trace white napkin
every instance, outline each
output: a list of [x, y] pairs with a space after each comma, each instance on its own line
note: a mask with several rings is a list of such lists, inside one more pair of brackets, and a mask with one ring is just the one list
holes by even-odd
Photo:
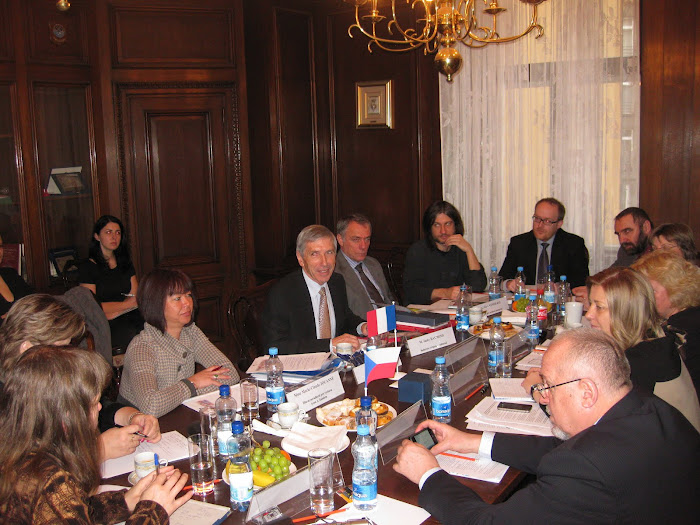
[[294, 447], [304, 450], [309, 450], [317, 448], [324, 448], [336, 451], [340, 449], [347, 434], [347, 427], [340, 425], [341, 426], [318, 427], [297, 421], [293, 426], [290, 434], [286, 437], [285, 442]]
[[252, 424], [253, 430], [268, 434], [277, 436], [281, 437], [285, 437], [291, 432], [288, 430], [276, 429], [256, 419], [253, 419]]
[[502, 320], [510, 322], [517, 325], [524, 326], [526, 322], [526, 312], [514, 312], [510, 310], [503, 310], [501, 314]]

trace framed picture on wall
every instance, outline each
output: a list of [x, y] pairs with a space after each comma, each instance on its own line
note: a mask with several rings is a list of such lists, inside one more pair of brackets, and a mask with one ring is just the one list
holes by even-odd
[[393, 87], [391, 79], [386, 81], [360, 82], [356, 82], [357, 128], [386, 128], [393, 129]]
[[71, 246], [66, 248], [50, 249], [48, 253], [51, 266], [51, 276], [60, 276], [62, 273], [65, 266], [69, 261], [77, 259], [77, 250]]
[[81, 165], [76, 167], [62, 168], [52, 168], [47, 187], [47, 193], [54, 195], [58, 194], [63, 195], [73, 195], [87, 192], [87, 188], [81, 176], [82, 169]]

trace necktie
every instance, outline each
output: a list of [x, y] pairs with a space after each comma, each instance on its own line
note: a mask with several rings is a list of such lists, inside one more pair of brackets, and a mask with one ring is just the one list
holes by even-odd
[[319, 313], [320, 339], [331, 339], [331, 330], [330, 315], [327, 301], [326, 292], [326, 288], [321, 288], [319, 292], [320, 296]]
[[542, 250], [539, 258], [537, 270], [537, 281], [543, 280], [545, 277], [549, 263], [549, 258], [547, 252], [547, 248], [549, 245], [549, 243], [542, 243]]
[[384, 302], [381, 294], [373, 284], [364, 272], [362, 263], [359, 263], [356, 267], [356, 269], [359, 274], [360, 278], [371, 300], [375, 307], [380, 304]]

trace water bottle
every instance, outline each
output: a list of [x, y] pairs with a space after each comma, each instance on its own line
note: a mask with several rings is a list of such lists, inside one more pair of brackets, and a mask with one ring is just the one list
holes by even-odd
[[548, 303], [553, 306], [556, 302], [557, 288], [555, 280], [555, 276], [552, 265], [548, 265], [545, 279], [544, 290], [544, 300]]
[[240, 512], [247, 512], [251, 500], [253, 496], [253, 474], [249, 463], [245, 456], [232, 456], [227, 467], [230, 487], [230, 505], [232, 510]]
[[360, 511], [371, 511], [377, 506], [377, 471], [376, 448], [369, 435], [370, 429], [368, 425], [362, 424], [357, 427], [357, 438], [353, 444], [351, 449], [354, 460], [354, 466], [352, 474], [353, 498], [353, 506]]
[[500, 277], [497, 272], [497, 267], [492, 266], [490, 275], [488, 281], [488, 287], [489, 299], [492, 300], [498, 299], [501, 297], [500, 282]]
[[529, 296], [529, 303], [526, 309], [526, 319], [525, 330], [527, 330], [527, 334], [528, 344], [531, 350], [534, 350], [539, 343], [540, 331], [537, 311], [538, 313], [538, 307], [535, 294]]
[[376, 449], [375, 462], [375, 467], [378, 467], [378, 458], [379, 452], [378, 443], [376, 437], [376, 432], [378, 416], [371, 406], [372, 404], [372, 400], [371, 396], [362, 396], [360, 399], [360, 406], [355, 415], [356, 423], [356, 427], [363, 425], [367, 425], [369, 428], [369, 436], [373, 443]]
[[230, 458], [237, 457], [243, 457], [248, 463], [250, 459], [250, 452], [252, 448], [252, 441], [250, 435], [245, 431], [245, 427], [243, 421], [233, 421], [231, 430], [232, 434], [227, 441], [227, 451]]
[[469, 309], [471, 305], [471, 294], [469, 293], [465, 284], [460, 287], [460, 291], [455, 303], [456, 309], [456, 330], [459, 332], [464, 332], [468, 331], [469, 325]]
[[219, 447], [219, 453], [222, 458], [228, 458], [227, 446], [228, 440], [232, 433], [232, 425], [237, 406], [236, 401], [230, 397], [230, 389], [229, 385], [221, 385], [219, 388], [220, 396], [215, 403], [215, 407], [217, 414], [217, 439]]
[[283, 366], [280, 360], [277, 356], [278, 352], [278, 348], [272, 346], [269, 350], [269, 358], [265, 364], [267, 376], [266, 389], [266, 397], [268, 414], [272, 415], [277, 412], [278, 405], [285, 402], [285, 396], [283, 376]]
[[521, 266], [517, 267], [517, 272], [514, 279], [515, 290], [514, 293], [514, 301], [517, 301], [522, 298], [527, 297], [526, 278], [524, 274], [524, 268]]
[[451, 411], [452, 399], [449, 387], [449, 373], [445, 364], [445, 356], [439, 356], [435, 358], [436, 365], [431, 375], [432, 389], [431, 406], [433, 419], [440, 422], [447, 423], [451, 422]]
[[508, 377], [504, 373], [505, 332], [502, 327], [500, 317], [495, 317], [493, 320], [493, 325], [490, 330], [490, 343], [488, 357], [488, 367], [490, 372], [494, 374], [495, 377]]
[[557, 303], [560, 316], [562, 324], [565, 324], [565, 315], [566, 317], [565, 306], [566, 302], [570, 302], [572, 299], [572, 295], [570, 285], [567, 280], [567, 276], [563, 274], [560, 278]]

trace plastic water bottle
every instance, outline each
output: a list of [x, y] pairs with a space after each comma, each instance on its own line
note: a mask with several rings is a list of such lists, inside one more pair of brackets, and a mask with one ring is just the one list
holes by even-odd
[[243, 421], [234, 421], [232, 424], [232, 433], [227, 442], [227, 451], [230, 458], [237, 457], [243, 457], [248, 463], [250, 460], [250, 454], [252, 447], [252, 441], [250, 435], [245, 431], [245, 427]]
[[245, 456], [232, 456], [227, 467], [230, 487], [230, 505], [232, 510], [240, 512], [246, 512], [253, 496], [253, 474], [249, 463]]
[[378, 481], [376, 463], [376, 448], [369, 435], [370, 429], [368, 425], [362, 424], [357, 427], [357, 438], [353, 444], [351, 449], [354, 459], [354, 466], [352, 474], [353, 498], [353, 505], [357, 510], [364, 511], [371, 511], [377, 506], [377, 489]]
[[452, 399], [449, 387], [449, 373], [445, 364], [445, 356], [439, 356], [435, 358], [436, 365], [431, 375], [432, 389], [431, 406], [433, 419], [440, 422], [447, 423], [451, 422], [451, 413]]
[[566, 317], [565, 306], [566, 302], [570, 302], [572, 299], [572, 295], [570, 285], [567, 280], [567, 275], [561, 275], [560, 279], [557, 302], [558, 309], [560, 316], [562, 324], [565, 324], [565, 315]]
[[456, 330], [459, 332], [464, 332], [468, 331], [469, 325], [469, 309], [471, 305], [471, 295], [468, 291], [466, 285], [463, 284], [460, 288], [460, 291], [455, 303], [456, 309]]
[[524, 274], [524, 268], [521, 266], [517, 267], [517, 272], [514, 279], [515, 290], [514, 295], [514, 302], [522, 298], [527, 297], [526, 278]]
[[552, 265], [548, 265], [547, 270], [544, 287], [544, 300], [551, 305], [554, 306], [556, 303], [557, 288], [555, 280], [555, 276]]
[[502, 327], [500, 317], [495, 317], [493, 320], [493, 325], [490, 330], [490, 344], [488, 356], [488, 365], [489, 371], [493, 373], [495, 377], [509, 377], [511, 373], [506, 374], [504, 363], [505, 341], [505, 332]]
[[230, 397], [230, 389], [229, 385], [221, 385], [219, 388], [220, 396], [215, 403], [215, 407], [217, 414], [217, 439], [219, 446], [219, 455], [224, 458], [228, 457], [227, 445], [228, 440], [232, 433], [232, 425], [236, 411], [237, 405], [236, 401]]
[[492, 266], [490, 275], [488, 281], [488, 291], [490, 300], [498, 299], [501, 297], [500, 282], [500, 277], [497, 272], [497, 267]]
[[376, 449], [375, 462], [375, 467], [378, 467], [378, 461], [379, 449], [376, 437], [376, 432], [378, 416], [371, 406], [372, 404], [372, 400], [371, 396], [362, 396], [360, 399], [360, 408], [356, 413], [355, 417], [356, 421], [356, 427], [363, 425], [367, 425], [369, 428], [369, 436], [373, 443]]
[[266, 388], [267, 411], [271, 415], [277, 412], [278, 406], [285, 401], [285, 396], [283, 376], [283, 366], [280, 360], [277, 356], [278, 352], [278, 348], [272, 346], [269, 350], [269, 358], [265, 364], [267, 377]]
[[540, 330], [537, 312], [539, 312], [535, 295], [529, 295], [529, 303], [526, 309], [526, 319], [525, 330], [527, 330], [527, 334], [528, 344], [531, 350], [534, 350], [537, 345], [539, 344]]

